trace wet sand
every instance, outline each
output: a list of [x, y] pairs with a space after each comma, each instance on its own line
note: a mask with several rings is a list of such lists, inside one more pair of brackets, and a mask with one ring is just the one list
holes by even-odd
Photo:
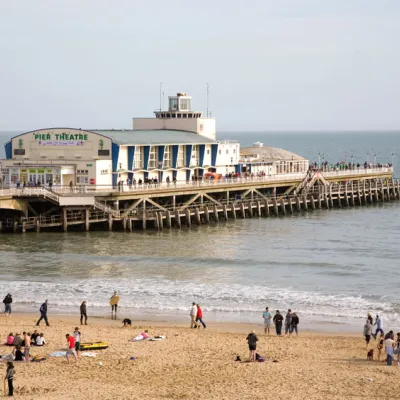
[[[51, 327], [40, 326], [39, 332], [43, 332], [48, 343], [45, 347], [32, 347], [31, 354], [47, 357], [46, 361], [38, 363], [16, 363], [15, 388], [15, 397], [23, 399], [228, 399], [361, 399], [370, 398], [389, 399], [400, 398], [398, 382], [400, 375], [400, 366], [387, 367], [384, 363], [366, 361], [365, 343], [361, 335], [350, 334], [301, 332], [299, 337], [266, 337], [260, 326], [237, 324], [211, 324], [204, 330], [189, 329], [187, 324], [158, 321], [133, 322], [133, 327], [123, 328], [121, 321], [102, 318], [91, 318], [87, 326], [80, 326], [78, 318], [67, 316], [50, 316]], [[94, 351], [97, 358], [82, 358], [76, 363], [67, 364], [65, 357], [58, 358], [48, 357], [51, 352], [66, 349], [65, 334], [73, 332], [75, 326], [79, 326], [82, 334], [82, 341], [108, 341], [110, 346], [107, 350]], [[9, 332], [34, 331], [37, 314], [15, 314], [9, 320], [2, 316], [0, 320], [0, 336], [3, 342]], [[257, 352], [266, 357], [265, 363], [249, 363], [246, 335], [254, 328], [259, 337]], [[146, 341], [133, 343], [127, 341], [145, 329], [152, 335], [166, 335], [166, 340], [155, 342]], [[0, 353], [4, 355], [11, 349], [2, 345]], [[244, 362], [234, 362], [238, 354]], [[130, 356], [135, 356], [137, 360], [131, 361]], [[371, 346], [377, 346], [373, 340]], [[2, 367], [5, 374], [5, 362]]]

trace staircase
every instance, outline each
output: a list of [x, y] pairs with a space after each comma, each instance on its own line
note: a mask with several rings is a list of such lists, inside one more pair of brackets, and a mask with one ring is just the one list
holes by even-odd
[[325, 187], [329, 186], [329, 184], [324, 178], [320, 170], [309, 170], [306, 176], [296, 189], [296, 194], [299, 195], [307, 195], [308, 191], [313, 187], [316, 181], [320, 181]]
[[113, 208], [99, 201], [95, 200], [94, 203], [94, 209], [96, 209], [100, 210], [117, 218], [121, 217], [120, 216], [120, 211]]

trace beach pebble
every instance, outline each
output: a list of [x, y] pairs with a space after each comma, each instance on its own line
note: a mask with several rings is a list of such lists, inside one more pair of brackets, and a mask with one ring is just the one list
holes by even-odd
[[371, 378], [367, 378], [367, 380], [371, 382], [372, 381], [374, 380]]
[[102, 362], [99, 362], [98, 365], [101, 366], [103, 365]]

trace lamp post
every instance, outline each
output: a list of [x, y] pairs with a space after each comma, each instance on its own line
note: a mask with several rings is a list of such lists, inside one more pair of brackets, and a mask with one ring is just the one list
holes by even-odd
[[320, 169], [321, 165], [321, 154], [322, 153], [318, 152], [318, 166]]
[[370, 154], [371, 153], [367, 152], [367, 159], [368, 165], [370, 162]]
[[392, 162], [391, 161], [392, 167], [393, 169], [394, 167], [394, 154], [392, 151], [391, 156], [391, 160]]
[[374, 153], [374, 168], [376, 165], [376, 153]]
[[353, 165], [353, 160], [354, 156], [352, 152], [351, 154], [351, 165]]

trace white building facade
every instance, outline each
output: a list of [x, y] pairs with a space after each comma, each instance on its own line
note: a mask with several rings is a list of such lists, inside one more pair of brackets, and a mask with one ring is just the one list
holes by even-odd
[[115, 186], [119, 182], [143, 181], [154, 178], [161, 182], [167, 179], [181, 181], [202, 178], [205, 172], [216, 172], [224, 175], [233, 172], [239, 160], [240, 146], [236, 141], [216, 141], [215, 118], [202, 118], [202, 112], [191, 111], [191, 98], [179, 92], [176, 96], [169, 97], [169, 107], [167, 111], [155, 111], [155, 118], [134, 118], [133, 123], [133, 130], [87, 130], [68, 128], [60, 128], [42, 129], [21, 134], [14, 137], [5, 145], [6, 159], [2, 161], [1, 175], [3, 187], [11, 187], [24, 184], [28, 186], [39, 185], [70, 186]]

